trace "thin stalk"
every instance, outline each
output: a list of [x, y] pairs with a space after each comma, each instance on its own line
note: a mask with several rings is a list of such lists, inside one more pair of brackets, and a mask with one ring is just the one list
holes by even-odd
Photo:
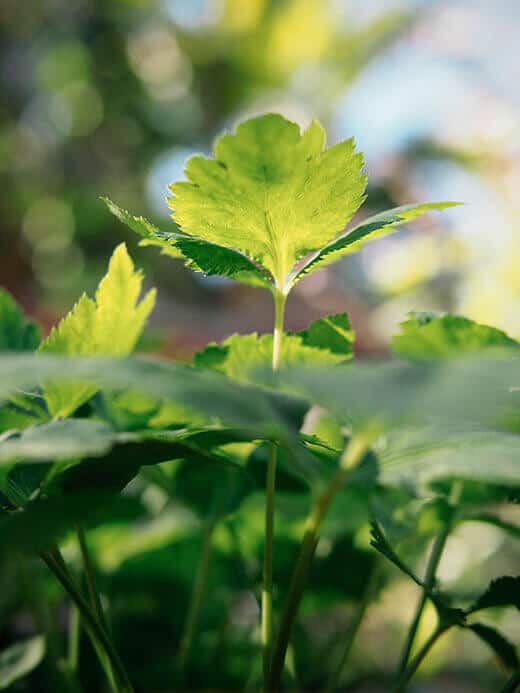
[[515, 693], [520, 687], [520, 669], [517, 669], [501, 690], [500, 693]]
[[76, 531], [81, 555], [87, 590], [91, 606], [100, 624], [108, 635], [109, 631], [100, 596], [96, 580], [94, 566], [88, 546], [83, 528], [77, 525]]
[[[263, 656], [263, 680], [265, 689], [268, 682], [271, 658], [273, 633], [272, 575], [274, 527], [274, 509], [276, 478], [277, 450], [275, 443], [271, 443], [267, 462], [265, 516], [264, 521], [265, 533], [261, 614], [261, 637]], [[272, 367], [274, 372], [278, 369], [280, 361], [283, 332], [286, 297], [282, 292], [277, 291], [273, 294], [275, 308], [273, 338]]]
[[268, 685], [267, 689], [273, 691], [279, 690], [282, 674], [291, 633], [297, 614], [307, 579], [311, 563], [318, 540], [318, 533], [323, 518], [334, 498], [344, 485], [349, 472], [361, 461], [367, 450], [371, 441], [371, 436], [361, 434], [351, 439], [341, 459], [340, 465], [333, 476], [329, 484], [317, 499], [306, 521], [304, 537], [293, 573], [285, 606], [280, 626], [274, 646]]
[[81, 619], [79, 609], [73, 604], [71, 604], [69, 614], [68, 650], [67, 653], [67, 669], [72, 675], [76, 676], [78, 671], [79, 665], [80, 639], [81, 633]]
[[415, 673], [431, 649], [440, 637], [442, 635], [451, 627], [444, 624], [437, 627], [410, 662], [405, 670], [400, 677], [397, 685], [394, 690], [394, 693], [401, 693], [405, 690], [408, 683]]
[[207, 583], [213, 533], [215, 526], [215, 520], [208, 522], [204, 530], [201, 550], [193, 589], [181, 640], [178, 658], [178, 667], [181, 677], [183, 677], [188, 663], [202, 605]]
[[437, 570], [449, 535], [453, 527], [453, 512], [454, 508], [458, 503], [462, 490], [462, 483], [460, 481], [453, 483], [449, 499], [449, 503], [451, 507], [451, 516], [442, 530], [438, 535], [434, 541], [426, 569], [424, 580], [424, 586], [422, 590], [411, 625], [408, 632], [401, 656], [397, 673], [397, 677], [401, 677], [407, 666], [419, 626], [428, 597], [435, 585]]
[[57, 560], [53, 551], [40, 554], [42, 559], [53, 573], [78, 609], [80, 613], [84, 626], [89, 635], [96, 650], [104, 653], [108, 659], [118, 679], [117, 689], [118, 693], [135, 693], [125, 669], [113, 644], [103, 628], [99, 623], [90, 606], [74, 583], [62, 560]]
[[[95, 575], [95, 570], [83, 528], [78, 525], [76, 530], [82, 561], [84, 576], [88, 595], [91, 607], [100, 625], [108, 636], [106, 637], [110, 637], [108, 625], [102, 605]], [[118, 686], [115, 672], [109, 660], [103, 651], [97, 647], [97, 653], [107, 676], [112, 690], [118, 692]]]
[[379, 578], [378, 564], [374, 566], [362, 599], [355, 612], [354, 617], [347, 631], [343, 653], [338, 666], [332, 673], [329, 679], [326, 691], [331, 693], [337, 689], [340, 682], [346, 665], [352, 651], [355, 640], [358, 632], [374, 593]]

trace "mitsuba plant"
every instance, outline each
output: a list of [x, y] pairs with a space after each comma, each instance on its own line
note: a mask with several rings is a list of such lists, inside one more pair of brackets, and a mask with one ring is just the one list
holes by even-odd
[[[399, 225], [412, 220], [431, 210], [443, 210], [459, 203], [435, 202], [397, 207], [367, 218], [349, 230], [345, 227], [365, 201], [367, 177], [363, 171], [364, 161], [352, 138], [327, 148], [325, 130], [316, 120], [302, 132], [298, 125], [277, 114], [267, 114], [241, 123], [234, 132], [221, 135], [214, 145], [214, 157], [194, 156], [186, 163], [186, 181], [171, 183], [168, 201], [177, 230], [161, 231], [143, 217], [132, 215], [105, 198], [108, 208], [123, 222], [143, 237], [140, 245], [160, 247], [165, 255], [182, 259], [193, 270], [209, 275], [221, 275], [271, 292], [274, 305], [273, 340], [269, 340], [272, 368], [276, 371], [287, 350], [286, 363], [300, 363], [313, 360], [298, 337], [283, 338], [286, 299], [294, 286], [307, 275], [361, 249], [365, 243], [393, 232]], [[269, 681], [273, 635], [272, 594], [272, 558], [274, 503], [276, 479], [276, 446], [272, 444], [267, 462], [266, 481], [264, 568], [261, 614], [265, 682]], [[262, 362], [251, 343], [244, 363]], [[350, 326], [336, 316], [334, 331], [350, 330]], [[265, 352], [266, 340], [256, 340]]]
[[[514, 671], [502, 691], [512, 693], [520, 680], [516, 648], [492, 625], [473, 620], [484, 609], [520, 606], [520, 578], [502, 574], [478, 594], [447, 594], [438, 586], [437, 571], [449, 535], [463, 522], [487, 523], [518, 539], [519, 527], [498, 514], [494, 504], [518, 499], [520, 447], [517, 380], [520, 343], [499, 330], [456, 316], [420, 313], [407, 317], [391, 346], [402, 362], [351, 364], [354, 334], [346, 313], [321, 318], [299, 333], [283, 332], [286, 298], [299, 280], [426, 212], [456, 204], [443, 202], [398, 207], [346, 227], [365, 199], [363, 160], [350, 139], [326, 149], [324, 130], [315, 121], [305, 130], [271, 113], [245, 122], [217, 140], [213, 158], [194, 157], [187, 162], [187, 180], [171, 185], [174, 228], [167, 232], [105, 200], [112, 212], [151, 245], [207, 275], [221, 275], [272, 292], [274, 307], [273, 334], [234, 335], [195, 354], [191, 364], [131, 356], [156, 298], [153, 289], [140, 298], [143, 280], [122, 244], [116, 248], [93, 299], [84, 295], [45, 340], [6, 292], [0, 291], [0, 532], [0, 563], [8, 566], [13, 553], [20, 557], [16, 585], [30, 585], [28, 602], [41, 633], [0, 651], [0, 689], [33, 675], [43, 659], [52, 689], [81, 693], [100, 683], [98, 669], [89, 666], [95, 654], [113, 693], [141, 690], [230, 689], [339, 689], [364, 613], [396, 569], [415, 584], [420, 594], [394, 675], [381, 665], [378, 671], [395, 691], [403, 691], [435, 643], [451, 628], [473, 633], [491, 649], [501, 663]], [[41, 558], [70, 599], [66, 654], [47, 615], [61, 603], [54, 598], [45, 608], [40, 578], [27, 579], [25, 559]], [[334, 623], [333, 641], [319, 642], [298, 617], [304, 599], [330, 609], [330, 596], [355, 603], [348, 625]], [[251, 626], [235, 628], [236, 607], [262, 581], [259, 654], [255, 614]], [[434, 606], [438, 622], [425, 639], [420, 629], [427, 604]], [[372, 523], [372, 545], [356, 546], [354, 538]], [[423, 577], [414, 567], [431, 539], [432, 545]], [[182, 535], [183, 510], [191, 517], [193, 534]]]

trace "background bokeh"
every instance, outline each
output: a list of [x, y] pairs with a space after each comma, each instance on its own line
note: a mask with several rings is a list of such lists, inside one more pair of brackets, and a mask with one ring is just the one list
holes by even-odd
[[109, 252], [123, 238], [159, 293], [152, 344], [180, 358], [207, 341], [235, 331], [269, 330], [272, 311], [268, 295], [229, 282], [196, 276], [150, 249], [139, 249], [128, 231], [112, 218], [98, 198], [102, 194], [166, 227], [172, 224], [164, 201], [167, 183], [182, 177], [185, 158], [195, 151], [208, 152], [216, 134], [248, 114], [275, 109], [302, 123], [317, 117], [326, 125], [330, 143], [353, 134], [365, 154], [371, 183], [365, 213], [393, 204], [445, 198], [465, 201], [467, 206], [425, 218], [407, 230], [299, 284], [288, 313], [291, 326], [298, 327], [321, 313], [349, 309], [358, 334], [360, 351], [384, 350], [388, 335], [409, 309], [451, 309], [520, 334], [518, 210], [520, 179], [520, 64], [515, 58], [520, 27], [520, 6], [513, 0], [388, 1], [366, 0], [66, 0], [3, 0], [0, 9], [2, 64], [0, 122], [0, 242], [1, 282], [48, 328], [84, 290], [92, 290], [104, 270]]

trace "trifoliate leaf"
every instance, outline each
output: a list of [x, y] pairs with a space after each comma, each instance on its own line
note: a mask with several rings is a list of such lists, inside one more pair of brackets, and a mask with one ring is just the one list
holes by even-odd
[[226, 276], [243, 283], [255, 286], [268, 288], [271, 284], [269, 274], [243, 254], [236, 250], [224, 247], [195, 236], [191, 236], [177, 231], [165, 232], [160, 230], [145, 218], [132, 215], [107, 198], [102, 198], [110, 210], [117, 218], [142, 237], [141, 246], [156, 246], [162, 249], [162, 253], [176, 259], [184, 259], [188, 267], [209, 276], [214, 275]]
[[363, 161], [351, 138], [325, 150], [325, 132], [315, 121], [302, 133], [297, 125], [276, 114], [268, 114], [244, 122], [232, 133], [225, 134], [216, 141], [213, 160], [198, 155], [188, 161], [186, 169], [187, 181], [173, 184], [171, 203], [174, 219], [185, 233], [201, 236], [214, 243], [238, 250], [257, 262], [270, 272], [278, 289], [282, 290], [286, 279], [296, 262], [310, 252], [328, 243], [340, 233], [363, 201], [366, 178], [361, 172]]
[[[284, 333], [281, 344], [281, 362], [286, 366], [311, 365], [318, 363], [325, 364], [337, 364], [352, 357], [353, 333], [347, 314], [338, 314], [315, 321], [305, 330], [295, 334]], [[220, 371], [237, 380], [248, 380], [254, 377], [254, 370], [270, 365], [272, 358], [273, 338], [271, 334], [260, 335], [254, 333], [247, 335], [233, 335], [219, 344], [210, 344], [203, 350], [194, 355], [194, 364], [198, 367]]]
[[40, 339], [40, 330], [39, 326], [25, 315], [9, 293], [0, 287], [0, 351], [6, 350], [17, 351], [31, 351], [37, 349]]
[[367, 241], [391, 232], [399, 225], [415, 218], [430, 209], [444, 209], [458, 203], [446, 202], [404, 206], [373, 216], [346, 234], [345, 227], [365, 199], [366, 176], [362, 172], [364, 156], [356, 151], [352, 138], [325, 149], [325, 132], [316, 120], [302, 133], [298, 125], [277, 114], [267, 114], [241, 123], [234, 132], [222, 135], [214, 146], [214, 158], [192, 157], [186, 164], [186, 181], [173, 183], [170, 187], [173, 195], [169, 200], [179, 231], [161, 232], [143, 217], [135, 217], [105, 198], [108, 207], [118, 218], [143, 237], [142, 245], [158, 245], [168, 256], [185, 258], [194, 270], [231, 277], [235, 280], [288, 294], [295, 283], [307, 273], [361, 247]]
[[401, 324], [401, 332], [393, 338], [392, 343], [393, 350], [402, 357], [418, 360], [424, 359], [428, 360], [460, 355], [469, 352], [475, 352], [492, 348], [498, 349], [503, 348], [520, 349], [520, 343], [510, 337], [502, 331], [493, 327], [479, 324], [467, 318], [455, 315], [441, 315], [429, 313], [412, 313], [406, 321]]
[[478, 623], [472, 623], [466, 627], [473, 632], [485, 643], [490, 647], [498, 658], [506, 667], [513, 668], [518, 667], [519, 662], [515, 646], [497, 630], [489, 625]]
[[16, 643], [0, 652], [0, 690], [8, 688], [15, 682], [28, 674], [39, 665], [45, 654], [45, 638], [38, 635]]
[[431, 210], [442, 210], [461, 204], [457, 202], [434, 202], [415, 205], [407, 205], [391, 209], [370, 217], [310, 256], [306, 261], [303, 266], [292, 272], [288, 280], [291, 287], [310, 272], [330, 264], [349, 254], [359, 251], [365, 243], [394, 232], [398, 226], [414, 219]]
[[[155, 302], [155, 290], [150, 291], [139, 301], [143, 279], [140, 271], [136, 271], [124, 244], [120, 244], [115, 250], [110, 261], [108, 271], [100, 283], [94, 301], [84, 294], [71, 311], [51, 332], [49, 336], [40, 346], [39, 352], [48, 354], [85, 355], [110, 355], [121, 356], [129, 354], [134, 348]], [[71, 414], [83, 403], [95, 394], [96, 389], [92, 384], [68, 383], [62, 381], [45, 384], [44, 394], [51, 416], [62, 418]]]

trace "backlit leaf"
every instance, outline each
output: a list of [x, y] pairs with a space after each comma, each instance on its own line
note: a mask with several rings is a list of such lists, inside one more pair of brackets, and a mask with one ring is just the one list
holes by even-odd
[[[317, 320], [304, 330], [297, 333], [284, 333], [281, 343], [281, 362], [286, 366], [322, 364], [338, 364], [352, 357], [354, 335], [347, 314], [339, 314]], [[254, 333], [249, 335], [232, 335], [220, 344], [212, 343], [194, 356], [194, 364], [200, 368], [208, 368], [222, 372], [237, 380], [251, 380], [255, 370], [263, 366], [267, 367], [272, 362], [273, 338], [272, 334], [259, 335]]]
[[171, 205], [174, 210], [174, 219], [185, 233], [202, 237], [216, 244], [239, 250], [271, 273], [278, 288], [282, 289], [286, 278], [296, 262], [311, 251], [319, 248], [338, 235], [363, 201], [366, 179], [361, 172], [363, 161], [361, 154], [356, 153], [353, 141], [347, 140], [324, 150], [325, 134], [320, 125], [314, 121], [303, 134], [297, 125], [276, 114], [268, 114], [244, 122], [237, 127], [236, 132], [223, 135], [216, 141], [213, 160], [198, 155], [188, 161], [186, 169], [187, 182], [173, 183]]
[[[134, 348], [155, 302], [155, 290], [151, 290], [139, 301], [143, 278], [141, 272], [135, 270], [124, 244], [120, 244], [115, 250], [110, 261], [108, 271], [99, 284], [94, 301], [84, 293], [71, 311], [51, 332], [49, 336], [40, 346], [40, 354], [62, 354], [70, 356], [83, 355], [113, 355], [121, 356], [129, 354]], [[45, 383], [44, 394], [50, 414], [54, 417], [62, 418], [70, 415], [82, 404], [95, 394], [96, 388], [90, 384], [59, 382]]]
[[365, 243], [393, 233], [399, 226], [420, 216], [426, 212], [433, 210], [442, 210], [461, 204], [457, 202], [434, 202], [415, 205], [406, 205], [388, 210], [368, 218], [309, 257], [304, 264], [292, 273], [289, 279], [290, 287], [310, 272], [330, 264], [349, 254], [358, 252]]

